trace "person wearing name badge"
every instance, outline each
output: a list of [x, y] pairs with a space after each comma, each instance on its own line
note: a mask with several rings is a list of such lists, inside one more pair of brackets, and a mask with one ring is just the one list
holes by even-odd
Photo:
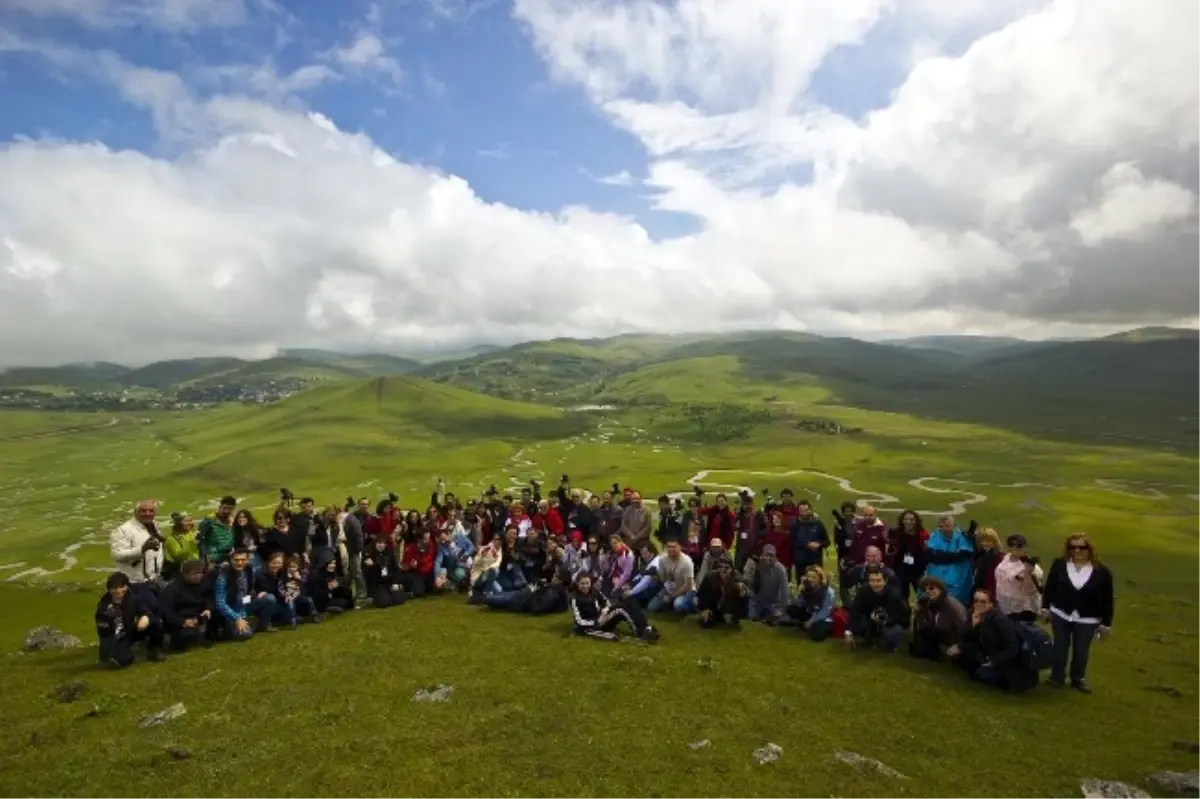
[[902, 595], [907, 600], [912, 593], [919, 593], [919, 585], [925, 574], [927, 564], [926, 543], [929, 538], [929, 533], [925, 528], [921, 516], [914, 510], [905, 510], [899, 516], [896, 527], [889, 531], [888, 547], [893, 553], [893, 568], [896, 573]]
[[[236, 641], [248, 640], [257, 631], [273, 631], [269, 624], [275, 615], [276, 599], [270, 594], [262, 591], [256, 596], [253, 592], [253, 576], [249, 567], [250, 557], [248, 550], [240, 547], [234, 549], [226, 563], [220, 565], [214, 584], [214, 602], [220, 620], [231, 638]], [[257, 624], [251, 626], [250, 617], [255, 617]]]

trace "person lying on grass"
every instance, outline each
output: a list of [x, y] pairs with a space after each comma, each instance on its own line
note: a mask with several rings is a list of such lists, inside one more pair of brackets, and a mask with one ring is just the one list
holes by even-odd
[[624, 602], [613, 604], [601, 593], [591, 575], [583, 574], [577, 578], [571, 594], [570, 605], [574, 621], [574, 633], [616, 642], [620, 637], [615, 630], [624, 622], [637, 637], [651, 643], [659, 641], [659, 634], [646, 620], [645, 612], [635, 603]]
[[534, 615], [545, 615], [559, 613], [567, 609], [570, 574], [566, 568], [559, 566], [553, 573], [548, 580], [540, 579], [533, 585], [514, 591], [494, 593], [473, 599], [472, 604], [484, 604], [490, 609]]

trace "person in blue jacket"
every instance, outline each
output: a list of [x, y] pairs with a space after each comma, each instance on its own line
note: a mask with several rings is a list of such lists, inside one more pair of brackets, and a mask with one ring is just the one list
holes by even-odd
[[974, 521], [966, 534], [957, 527], [953, 515], [945, 514], [938, 518], [937, 530], [931, 535], [926, 547], [928, 562], [926, 576], [936, 577], [945, 583], [947, 593], [965, 605], [970, 603], [973, 578], [973, 561], [976, 547], [973, 542]]

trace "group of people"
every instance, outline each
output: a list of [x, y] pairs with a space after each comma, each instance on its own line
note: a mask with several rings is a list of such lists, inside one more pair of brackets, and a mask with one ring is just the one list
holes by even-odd
[[481, 497], [460, 500], [439, 481], [424, 512], [400, 509], [395, 493], [373, 503], [364, 497], [318, 510], [314, 500], [284, 490], [267, 526], [230, 496], [198, 524], [185, 512], [171, 513], [170, 529], [159, 530], [156, 502], [144, 500], [109, 539], [115, 567], [96, 612], [101, 662], [121, 667], [133, 663], [135, 643], [145, 642], [149, 659], [162, 661], [164, 645], [176, 651], [224, 639], [241, 640], [364, 607], [387, 608], [432, 594], [461, 592], [471, 604], [530, 614], [570, 613], [577, 634], [615, 640], [623, 627], [648, 643], [661, 637], [651, 619], [660, 614], [695, 615], [701, 628], [739, 628], [744, 620], [795, 629], [814, 642], [837, 637], [849, 648], [871, 647], [894, 653], [905, 644], [912, 657], [953, 662], [976, 681], [1015, 691], [1031, 689], [1049, 669], [1048, 684], [1091, 692], [1086, 676], [1091, 642], [1111, 632], [1114, 604], [1113, 578], [1086, 534], [1069, 535], [1063, 553], [1045, 572], [1018, 533], [1002, 541], [996, 531], [972, 523], [964, 530], [947, 514], [928, 532], [919, 513], [908, 509], [889, 527], [871, 506], [845, 501], [827, 524], [807, 501], [785, 488], [777, 499], [743, 490], [734, 505], [723, 492], [710, 501], [698, 486], [687, 499], [662, 495], [653, 510], [633, 488], [587, 493], [563, 477], [547, 497], [536, 481], [514, 493], [491, 487]]

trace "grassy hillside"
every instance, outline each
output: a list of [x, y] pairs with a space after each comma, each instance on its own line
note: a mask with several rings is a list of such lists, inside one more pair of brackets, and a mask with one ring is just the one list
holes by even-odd
[[[649, 407], [586, 415], [485, 397], [408, 376], [324, 385], [272, 406], [137, 416], [103, 428], [53, 414], [0, 414], [0, 428], [58, 435], [7, 442], [0, 449], [0, 579], [17, 578], [0, 586], [2, 649], [13, 652], [30, 626], [48, 623], [90, 639], [96, 585], [107, 567], [107, 534], [139, 497], [159, 497], [165, 508], [203, 513], [226, 491], [265, 513], [281, 485], [328, 502], [397, 490], [405, 507], [421, 507], [438, 475], [461, 495], [567, 472], [576, 484], [597, 489], [617, 480], [653, 495], [665, 491], [790, 487], [823, 512], [846, 497], [873, 500], [889, 522], [905, 506], [927, 516], [962, 504], [961, 517], [1027, 535], [1043, 560], [1057, 553], [1068, 530], [1091, 532], [1118, 581], [1116, 635], [1093, 649], [1093, 697], [1044, 689], [1009, 698], [970, 685], [948, 668], [797, 640], [785, 631], [751, 627], [737, 634], [705, 633], [689, 622], [662, 619], [664, 641], [655, 649], [568, 639], [569, 618], [500, 617], [448, 597], [192, 653], [116, 675], [94, 670], [95, 650], [0, 658], [0, 709], [10, 726], [0, 745], [0, 793], [30, 795], [139, 795], [151, 793], [297, 795], [320, 783], [330, 795], [711, 795], [737, 793], [885, 796], [1076, 795], [1080, 776], [1142, 782], [1151, 770], [1195, 768], [1195, 756], [1171, 748], [1172, 740], [1196, 738], [1198, 707], [1196, 458], [1120, 447], [1066, 444], [998, 429], [832, 405], [826, 387], [790, 376], [766, 395], [767, 383], [735, 388], [745, 365], [730, 355], [644, 366], [612, 383], [623, 392], [658, 392], [680, 407], [704, 390], [714, 403], [747, 400], [779, 411], [740, 440], [716, 445], [668, 434]], [[983, 734], [994, 751], [1021, 751], [1021, 767], [945, 755]], [[880, 759], [910, 778], [892, 781], [842, 765], [830, 757], [841, 749]], [[821, 414], [864, 429], [856, 436], [821, 435], [795, 428], [793, 419]], [[631, 769], [622, 731], [642, 729], [655, 718], [655, 734], [638, 737], [639, 756], [674, 769]], [[441, 682], [457, 687], [450, 705], [413, 705], [412, 691]], [[181, 700], [188, 714], [162, 727], [138, 730], [137, 719]], [[85, 593], [53, 593], [29, 586], [31, 568], [45, 569], [44, 581], [88, 584]], [[329, 675], [331, 691], [298, 699], [297, 667], [306, 675]], [[55, 686], [78, 678], [90, 684], [81, 703], [57, 704]], [[547, 735], [578, 748], [587, 758], [545, 758]], [[759, 767], [750, 752], [770, 741], [784, 747], [779, 762]], [[1055, 746], [1029, 746], [1031, 729], [1043, 740], [1072, 740], [1070, 767]], [[887, 733], [847, 708], [887, 708]], [[401, 754], [402, 767], [382, 767], [363, 745]], [[233, 719], [268, 719], [277, 736]], [[191, 758], [173, 762], [168, 745], [190, 749]], [[554, 675], [553, 701], [546, 701], [546, 674]]]
[[92, 364], [77, 364], [54, 367], [19, 367], [0, 371], [0, 386], [5, 388], [38, 386], [55, 387], [84, 391], [109, 389], [121, 385], [121, 378], [131, 370], [127, 367], [110, 363], [101, 362]]

